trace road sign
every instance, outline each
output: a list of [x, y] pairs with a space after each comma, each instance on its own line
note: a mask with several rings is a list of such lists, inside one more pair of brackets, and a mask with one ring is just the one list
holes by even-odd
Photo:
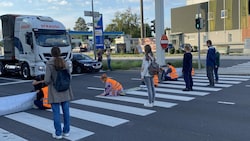
[[162, 48], [165, 49], [168, 47], [168, 37], [166, 35], [162, 35], [160, 42]]
[[85, 11], [84, 12], [84, 16], [93, 16], [94, 14], [94, 17], [98, 17], [99, 16], [99, 12]]

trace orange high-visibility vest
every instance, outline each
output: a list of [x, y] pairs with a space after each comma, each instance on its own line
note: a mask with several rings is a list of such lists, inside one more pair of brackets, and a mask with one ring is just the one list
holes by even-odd
[[106, 83], [110, 83], [112, 86], [112, 90], [121, 90], [123, 88], [121, 84], [115, 80], [111, 79], [112, 78], [107, 78]]
[[192, 68], [192, 70], [191, 75], [194, 76], [195, 72], [194, 68]]
[[171, 79], [175, 79], [178, 78], [178, 74], [175, 68], [171, 65], [169, 65], [169, 67], [172, 71], [170, 74]]
[[159, 82], [158, 74], [154, 75], [153, 78], [154, 86], [157, 87]]
[[48, 86], [46, 86], [42, 88], [43, 94], [44, 95], [43, 100], [43, 106], [47, 108], [51, 108], [51, 104], [48, 103]]

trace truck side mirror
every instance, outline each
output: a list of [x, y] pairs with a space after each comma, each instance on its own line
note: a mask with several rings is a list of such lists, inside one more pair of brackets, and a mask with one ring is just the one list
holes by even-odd
[[32, 36], [32, 32], [27, 32], [25, 36], [26, 40], [26, 43], [31, 46], [31, 49], [33, 49], [33, 42], [32, 38], [33, 40]]

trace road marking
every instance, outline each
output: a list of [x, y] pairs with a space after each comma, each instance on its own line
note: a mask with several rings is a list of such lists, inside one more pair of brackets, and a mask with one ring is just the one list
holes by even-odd
[[81, 99], [79, 100], [77, 100], [70, 102], [73, 103], [84, 105], [95, 107], [111, 110], [121, 112], [137, 115], [141, 116], [145, 116], [153, 113], [157, 111], [145, 109], [133, 107], [132, 106], [128, 106], [117, 104], [110, 103], [97, 101], [93, 100]]
[[[234, 75], [220, 75], [219, 73], [219, 77], [223, 77], [236, 78], [249, 78], [250, 80], [250, 76]], [[206, 74], [195, 74], [195, 76], [205, 76], [206, 78]]]
[[139, 78], [131, 78], [131, 80], [136, 81], [141, 81], [143, 79]]
[[92, 90], [100, 90], [104, 91], [104, 88], [91, 87], [87, 87], [87, 89]]
[[[123, 101], [127, 102], [136, 103], [143, 104], [149, 101], [146, 99], [135, 98], [124, 96], [97, 96], [95, 97], [101, 98], [115, 100]], [[166, 108], [170, 108], [177, 105], [176, 103], [165, 102], [159, 101], [155, 101], [154, 103], [154, 107], [155, 106]]]
[[[219, 83], [230, 84], [239, 84], [242, 82], [236, 81], [227, 81], [219, 80]], [[208, 80], [202, 79], [204, 80], [198, 79], [193, 79], [194, 82], [210, 82]], [[184, 81], [184, 79], [182, 78], [177, 79], [180, 80]]]
[[[203, 87], [193, 86], [193, 89], [196, 90], [211, 91], [219, 91], [222, 89], [220, 88], [215, 88], [207, 87]], [[165, 84], [158, 84], [158, 87], [163, 87], [174, 88], [178, 88], [183, 89], [186, 87], [183, 85], [179, 85]]]
[[250, 87], [250, 85], [245, 85], [246, 87]]
[[[49, 133], [54, 133], [54, 125], [52, 120], [38, 116], [24, 112], [21, 112], [17, 113], [5, 116], [6, 117], [10, 119], [14, 120], [27, 125], [38, 129]], [[85, 130], [72, 126], [70, 126], [70, 136], [65, 138], [69, 140], [79, 140], [86, 137], [94, 134], [95, 133]]]
[[[238, 81], [246, 81], [249, 79], [237, 78], [227, 78], [219, 77], [219, 80], [225, 80]], [[198, 76], [194, 76], [191, 78], [200, 79], [207, 79], [207, 77]]]
[[163, 88], [155, 88], [156, 91], [163, 92], [175, 93], [180, 94], [185, 94], [199, 96], [204, 96], [210, 94], [208, 92], [204, 92], [192, 91], [185, 91], [173, 89]]
[[0, 140], [3, 141], [29, 141], [21, 137], [7, 131], [1, 128], [0, 129]]
[[[160, 83], [165, 84], [183, 84], [184, 86], [185, 82], [183, 81], [163, 81]], [[215, 84], [216, 87], [223, 87], [223, 88], [227, 87], [231, 87], [233, 85], [225, 84]], [[208, 83], [202, 83], [194, 82], [193, 85], [196, 86], [206, 86], [210, 84]]]
[[[156, 93], [156, 97], [159, 98], [167, 99], [176, 100], [185, 101], [189, 101], [195, 99], [194, 97], [190, 97], [182, 96], [172, 95], [166, 94]], [[127, 91], [126, 94], [136, 95], [141, 96], [148, 96], [148, 93], [144, 91]]]
[[15, 84], [24, 83], [28, 82], [32, 82], [34, 80], [20, 80], [22, 81], [9, 82], [5, 83], [1, 83], [0, 86], [8, 85]]
[[[105, 115], [96, 113], [83, 110], [76, 109], [74, 108], [70, 108], [70, 114], [71, 112], [70, 116], [73, 117], [80, 119], [89, 121], [104, 125], [112, 127], [114, 127], [124, 123], [128, 122], [128, 120], [114, 117], [112, 116]], [[52, 110], [50, 109], [48, 110], [46, 110], [52, 112]], [[60, 113], [63, 114], [61, 109]]]
[[230, 105], [234, 105], [236, 103], [223, 101], [218, 101], [219, 104], [225, 104]]

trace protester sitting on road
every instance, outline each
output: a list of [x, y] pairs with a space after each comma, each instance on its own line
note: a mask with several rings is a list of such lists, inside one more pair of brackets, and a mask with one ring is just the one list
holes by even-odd
[[105, 89], [103, 93], [100, 95], [107, 96], [112, 96], [125, 95], [125, 93], [123, 91], [123, 86], [117, 81], [108, 77], [107, 76], [105, 73], [101, 76], [101, 80], [104, 84], [105, 82]]
[[161, 79], [164, 81], [170, 80], [171, 81], [176, 81], [178, 78], [178, 74], [175, 67], [169, 62], [167, 64], [167, 69], [162, 69], [162, 75]]
[[34, 87], [34, 89], [36, 93], [36, 99], [34, 101], [34, 107], [38, 108], [42, 110], [51, 108], [51, 106], [48, 102], [48, 86], [45, 85], [44, 80], [44, 75], [39, 75], [37, 76], [36, 76], [32, 83], [32, 84]]

